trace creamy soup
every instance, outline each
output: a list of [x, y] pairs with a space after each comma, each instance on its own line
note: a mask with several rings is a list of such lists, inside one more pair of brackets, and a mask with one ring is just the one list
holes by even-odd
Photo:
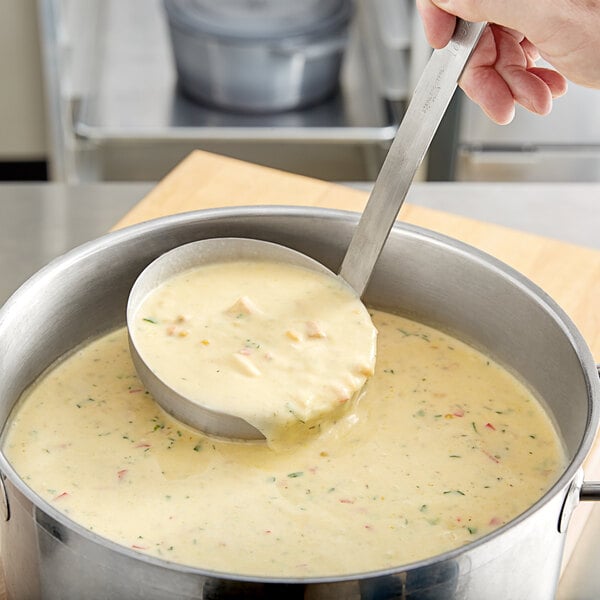
[[159, 378], [183, 396], [208, 408], [240, 417], [258, 428], [272, 443], [315, 424], [322, 418], [344, 411], [374, 371], [377, 332], [365, 307], [352, 289], [340, 279], [293, 265], [266, 261], [234, 261], [193, 268], [170, 278], [148, 294], [136, 312], [131, 330], [138, 352]]
[[396, 566], [437, 554], [470, 542], [514, 518], [542, 496], [566, 465], [558, 435], [540, 404], [522, 384], [484, 355], [438, 331], [397, 316], [375, 311], [372, 318], [379, 332], [377, 369], [355, 409], [300, 444], [276, 451], [264, 444], [223, 442], [203, 436], [168, 417], [142, 387], [131, 364], [125, 330], [116, 331], [81, 348], [42, 377], [23, 398], [8, 427], [3, 447], [13, 466], [31, 488], [78, 523], [133, 550], [190, 565], [232, 573], [281, 577], [342, 575]]

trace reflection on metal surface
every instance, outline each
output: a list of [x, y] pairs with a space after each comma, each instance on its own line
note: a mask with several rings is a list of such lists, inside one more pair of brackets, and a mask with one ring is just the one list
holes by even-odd
[[583, 482], [584, 474], [581, 468], [576, 474], [568, 489], [558, 521], [558, 533], [565, 533], [574, 510], [579, 503], [580, 497], [580, 492]]
[[0, 518], [5, 521], [9, 521], [10, 517], [10, 511], [7, 494], [4, 482], [6, 477], [0, 470]]

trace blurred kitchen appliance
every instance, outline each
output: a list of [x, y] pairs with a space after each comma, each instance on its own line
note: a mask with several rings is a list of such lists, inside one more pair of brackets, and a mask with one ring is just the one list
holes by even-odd
[[[305, 108], [261, 114], [242, 114], [205, 105], [190, 99], [179, 89], [166, 12], [161, 0], [39, 0], [51, 143], [51, 171], [53, 179], [69, 181], [120, 180], [158, 180], [194, 149], [198, 148], [293, 172], [331, 180], [362, 181], [374, 179], [393, 138], [409, 94], [412, 68], [421, 71], [429, 54], [412, 0], [355, 0], [337, 91], [322, 101]], [[408, 81], [386, 88], [389, 75], [376, 66], [382, 57], [375, 48], [373, 35], [383, 36], [366, 21], [374, 16], [389, 28], [392, 21], [401, 29], [394, 37], [405, 45], [398, 66]], [[381, 13], [394, 6], [395, 18]], [[381, 43], [389, 53], [392, 49]]]
[[327, 98], [337, 89], [341, 63], [348, 39], [348, 29], [352, 11], [352, 0], [222, 0], [216, 3], [211, 0], [164, 0], [180, 88], [192, 98], [216, 107], [249, 113], [268, 113], [305, 107]]

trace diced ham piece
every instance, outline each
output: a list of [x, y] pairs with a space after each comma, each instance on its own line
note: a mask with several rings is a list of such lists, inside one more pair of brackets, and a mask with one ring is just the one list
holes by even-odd
[[352, 396], [351, 392], [343, 385], [335, 385], [334, 388], [337, 398], [338, 403], [342, 404], [348, 401]]
[[309, 338], [326, 338], [327, 336], [325, 332], [321, 326], [317, 322], [313, 321], [308, 321], [306, 324], [306, 333]]
[[367, 377], [369, 377], [373, 375], [374, 374], [374, 370], [372, 365], [366, 364], [360, 364], [362, 365], [358, 365], [357, 369], [358, 373]]
[[254, 377], [260, 376], [261, 372], [251, 359], [247, 356], [236, 352], [233, 356], [237, 364], [241, 369], [242, 373]]
[[259, 308], [250, 298], [246, 296], [242, 296], [232, 305], [226, 311], [228, 315], [235, 316], [244, 315], [257, 314], [261, 312]]

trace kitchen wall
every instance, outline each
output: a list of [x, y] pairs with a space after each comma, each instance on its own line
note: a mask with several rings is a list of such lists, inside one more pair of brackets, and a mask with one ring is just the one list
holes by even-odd
[[24, 179], [44, 171], [46, 156], [45, 114], [37, 19], [37, 8], [35, 0], [0, 0], [0, 80], [3, 84], [0, 88], [0, 179]]

